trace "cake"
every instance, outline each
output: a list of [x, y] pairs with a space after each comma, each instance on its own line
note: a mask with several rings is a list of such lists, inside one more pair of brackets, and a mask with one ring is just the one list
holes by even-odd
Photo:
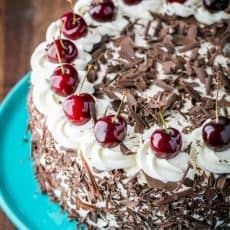
[[230, 229], [230, 78], [230, 17], [228, 0], [112, 0], [78, 0], [71, 11], [65, 14], [49, 26], [45, 40], [35, 50], [31, 59], [31, 86], [28, 98], [28, 108], [30, 116], [29, 126], [32, 136], [32, 157], [36, 178], [43, 193], [47, 194], [52, 201], [58, 203], [68, 214], [70, 220], [76, 221], [76, 226], [86, 225], [88, 229]]

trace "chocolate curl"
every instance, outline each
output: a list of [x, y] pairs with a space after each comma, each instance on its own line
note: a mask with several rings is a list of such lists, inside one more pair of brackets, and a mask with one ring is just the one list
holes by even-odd
[[74, 12], [74, 6], [72, 0], [65, 0], [69, 3], [70, 3], [71, 8], [73, 15], [73, 25], [77, 24], [76, 23], [76, 18]]
[[219, 107], [218, 103], [219, 93], [221, 86], [221, 79], [219, 74], [217, 72], [216, 78], [215, 78], [217, 86], [216, 101], [216, 123], [219, 123]]

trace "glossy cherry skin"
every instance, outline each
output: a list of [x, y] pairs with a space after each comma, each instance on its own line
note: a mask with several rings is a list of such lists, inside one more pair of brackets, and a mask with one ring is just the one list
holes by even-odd
[[108, 115], [97, 120], [94, 127], [94, 132], [96, 139], [103, 147], [110, 148], [114, 147], [121, 143], [125, 137], [127, 133], [127, 123], [123, 117], [122, 116], [118, 116], [116, 120], [114, 122], [113, 119], [115, 115]]
[[[66, 37], [72, 40], [75, 40], [85, 36], [87, 33], [87, 25], [84, 19], [80, 16], [76, 14], [75, 13], [74, 17], [72, 12], [68, 12], [61, 17], [62, 22], [61, 31], [65, 37]], [[75, 23], [73, 20], [75, 16]]]
[[154, 153], [158, 158], [165, 159], [170, 159], [176, 156], [181, 149], [182, 145], [182, 138], [180, 132], [176, 129], [172, 128], [168, 128], [168, 133], [163, 129], [159, 129], [155, 130], [151, 136], [150, 141], [150, 145]]
[[78, 85], [79, 81], [78, 77], [78, 73], [77, 71], [72, 65], [68, 64], [64, 64], [63, 66], [64, 72], [63, 74], [62, 70], [61, 66], [60, 66], [56, 68], [51, 76], [50, 80], [51, 88], [55, 93], [61, 96], [66, 96], [70, 95], [74, 93]]
[[76, 125], [80, 126], [88, 122], [91, 118], [90, 108], [90, 104], [93, 104], [95, 107], [95, 101], [93, 97], [89, 94], [85, 93], [83, 93], [79, 95], [73, 95], [69, 97], [64, 101], [63, 106], [64, 112], [68, 119], [70, 121]]
[[[78, 51], [74, 43], [69, 40], [63, 39], [62, 40], [63, 45], [61, 43], [60, 39], [57, 39], [49, 45], [48, 50], [48, 58], [50, 62], [55, 63], [59, 63], [58, 56], [56, 51], [56, 47], [59, 51], [61, 58], [62, 62], [65, 63], [69, 63], [73, 62], [76, 57], [77, 59], [78, 53]], [[56, 46], [54, 45], [56, 44]], [[62, 46], [64, 45], [64, 47]], [[55, 44], [54, 43], [55, 41]]]
[[115, 6], [112, 0], [93, 0], [90, 6], [90, 14], [93, 19], [100, 22], [106, 22], [111, 21], [114, 19], [115, 13]]
[[134, 5], [139, 3], [143, 0], [123, 0], [125, 4], [130, 5]]
[[180, 3], [182, 4], [187, 1], [185, 0], [167, 0], [168, 3]]
[[222, 11], [228, 8], [228, 7], [230, 3], [230, 1], [228, 0], [203, 0], [203, 3], [206, 8], [211, 11]]
[[225, 117], [219, 117], [219, 121], [217, 124], [216, 121], [212, 121], [204, 125], [203, 129], [202, 130], [202, 134], [204, 142], [209, 148], [214, 150], [215, 151], [223, 151], [230, 147], [230, 119]]

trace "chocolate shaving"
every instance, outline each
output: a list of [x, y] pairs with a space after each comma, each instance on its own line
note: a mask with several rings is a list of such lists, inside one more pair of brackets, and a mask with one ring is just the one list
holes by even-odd
[[145, 39], [147, 39], [149, 31], [152, 21], [150, 20], [149, 20], [146, 26], [144, 34]]
[[100, 198], [101, 198], [101, 194], [98, 188], [97, 184], [93, 175], [90, 170], [88, 165], [81, 152], [79, 152], [79, 156], [81, 160], [86, 173], [87, 173], [89, 180], [89, 188], [91, 189], [92, 195], [93, 193], [95, 197]]
[[173, 43], [169, 37], [170, 36], [165, 36], [163, 41], [162, 41], [165, 46], [167, 49], [169, 53], [173, 54], [175, 52], [175, 48]]
[[191, 196], [194, 194], [193, 191], [193, 189], [191, 188], [187, 190], [181, 192], [175, 193], [172, 195], [163, 197], [162, 199], [158, 200], [155, 202], [153, 203], [158, 206], [159, 206], [168, 204], [179, 199], [184, 197]]
[[165, 89], [165, 90], [170, 92], [173, 91], [173, 87], [165, 82], [164, 80], [157, 79], [153, 82], [155, 82], [155, 84], [163, 89]]
[[126, 95], [128, 106], [131, 110], [133, 108], [136, 112], [137, 102], [135, 98], [131, 93], [130, 90], [129, 93], [128, 91]]
[[97, 211], [97, 207], [82, 201], [81, 199], [77, 198], [76, 198], [75, 202], [78, 207], [81, 208], [88, 210], [90, 210], [92, 212], [96, 212]]
[[207, 78], [206, 80], [205, 78], [205, 83], [206, 95], [210, 95], [211, 93], [211, 88], [212, 80], [213, 80], [211, 75], [210, 74]]
[[194, 48], [192, 51], [190, 58], [190, 61], [194, 61], [198, 58], [199, 54], [199, 49], [198, 48]]
[[123, 155], [127, 156], [135, 154], [134, 152], [133, 152], [129, 149], [128, 148], [122, 141], [120, 144], [120, 150]]
[[179, 82], [181, 83], [181, 85], [188, 94], [196, 101], [200, 101], [201, 99], [201, 98], [200, 94], [189, 85], [190, 84], [183, 81]]
[[185, 52], [199, 47], [200, 43], [198, 42], [193, 42], [193, 43], [185, 45], [181, 48], [180, 49], [179, 48], [180, 52]]
[[97, 76], [97, 71], [93, 68], [95, 67], [91, 68], [88, 72], [87, 76], [87, 80], [92, 83], [96, 81], [98, 77]]
[[229, 186], [229, 182], [230, 182], [226, 175], [222, 175], [224, 176], [221, 176], [218, 178], [216, 186], [217, 188], [218, 189], [222, 191], [227, 187], [228, 184]]
[[167, 110], [172, 108], [175, 103], [176, 105], [177, 99], [178, 101], [178, 96], [176, 94], [172, 93], [169, 95], [164, 107], [164, 110]]
[[224, 86], [225, 87], [228, 89], [230, 89], [230, 78], [229, 78], [223, 73], [223, 69], [220, 65], [217, 69], [217, 70], [216, 74], [219, 75], [220, 78], [222, 83]]
[[174, 220], [170, 220], [161, 224], [161, 227], [164, 228], [169, 228], [176, 224], [177, 222], [177, 221], [175, 218]]
[[116, 100], [120, 99], [119, 98], [117, 95], [116, 97], [115, 90], [113, 87], [102, 87], [102, 90], [105, 94], [107, 96], [111, 99]]
[[186, 37], [188, 36], [179, 35], [175, 35], [174, 34], [173, 39], [174, 44], [179, 45], [187, 46], [188, 45], [194, 44], [194, 42], [197, 42], [193, 39], [195, 38]]
[[143, 133], [144, 129], [147, 125], [148, 128], [148, 124], [146, 124], [142, 118], [131, 109], [130, 111], [129, 109], [131, 117], [135, 120], [136, 124], [135, 123], [135, 128], [134, 128], [136, 133]]
[[190, 39], [195, 40], [197, 39], [197, 35], [198, 29], [196, 24], [192, 24], [194, 25], [190, 25], [188, 30], [187, 35]]
[[131, 62], [134, 61], [135, 57], [134, 47], [135, 45], [133, 41], [130, 37], [124, 37], [121, 41], [120, 46], [121, 44], [120, 52], [119, 50], [120, 57], [125, 59], [126, 60]]
[[204, 68], [196, 67], [193, 68], [197, 76], [200, 80], [201, 83], [205, 84], [207, 78], [207, 74]]
[[168, 62], [163, 62], [162, 65], [163, 69], [165, 74], [168, 74], [173, 73], [176, 67], [176, 64], [172, 61], [166, 61]]
[[[105, 44], [103, 44], [99, 47], [101, 48], [96, 49], [92, 54], [92, 59], [96, 61], [100, 56], [102, 54], [106, 51], [106, 47]], [[94, 64], [93, 61], [92, 64]]]
[[169, 182], [165, 183], [159, 180], [153, 178], [149, 176], [143, 172], [142, 172], [146, 180], [148, 186], [151, 188], [164, 189], [168, 191], [172, 191], [177, 187], [177, 183], [171, 182]]
[[97, 119], [96, 111], [95, 106], [95, 104], [93, 103], [89, 103], [89, 108], [91, 117], [93, 120], [94, 121], [98, 120]]
[[178, 191], [181, 187], [183, 183], [184, 185], [184, 182], [189, 171], [191, 167], [191, 164], [189, 164], [183, 175], [181, 180], [179, 181], [178, 185], [175, 190], [176, 191]]

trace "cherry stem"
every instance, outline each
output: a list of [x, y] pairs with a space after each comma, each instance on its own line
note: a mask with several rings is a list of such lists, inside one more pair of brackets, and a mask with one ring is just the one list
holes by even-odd
[[63, 64], [60, 53], [55, 40], [54, 39], [54, 43], [57, 55], [59, 64], [60, 64], [62, 74], [66, 73], [65, 72]]
[[[62, 24], [59, 29], [59, 37], [60, 43], [63, 49], [66, 50], [67, 50], [67, 46], [66, 48], [61, 37], [61, 30]], [[63, 20], [61, 23], [63, 24]]]
[[161, 113], [159, 113], [162, 125], [163, 128], [167, 134], [169, 133], [168, 128], [166, 124], [165, 120], [163, 116], [162, 111], [159, 112]]
[[126, 95], [123, 91], [123, 96], [121, 100], [121, 102], [115, 115], [112, 119], [112, 123], [114, 123], [118, 117], [121, 111], [122, 106], [124, 102]]
[[216, 123], [219, 123], [219, 105], [218, 104], [219, 94], [221, 83], [220, 75], [218, 74], [217, 73], [216, 80], [217, 87], [216, 100]]
[[82, 6], [79, 10], [80, 15], [83, 15], [89, 10], [88, 7]]
[[72, 0], [68, 0], [68, 1], [70, 4], [73, 15], [73, 25], [77, 24], [76, 23], [76, 19], [74, 11], [74, 8]]
[[93, 67], [93, 65], [92, 64], [88, 64], [87, 69], [87, 71], [84, 77], [78, 90], [78, 95], [79, 95], [85, 82], [87, 76], [89, 72]]
[[64, 44], [62, 39], [60, 37], [60, 42], [63, 49], [66, 50], [67, 50], [67, 48]]
[[162, 127], [168, 135], [169, 131], [165, 120], [163, 115], [161, 107], [157, 101], [152, 97], [150, 99], [156, 104], [159, 110], [159, 114], [162, 126]]

